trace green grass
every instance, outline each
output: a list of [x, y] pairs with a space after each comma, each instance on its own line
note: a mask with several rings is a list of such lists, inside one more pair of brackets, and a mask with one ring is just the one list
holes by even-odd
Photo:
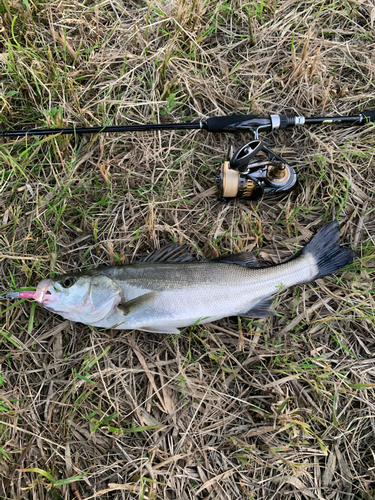
[[[340, 221], [343, 244], [356, 248], [358, 260], [343, 273], [285, 291], [276, 298], [279, 317], [263, 320], [226, 319], [212, 324], [187, 328], [178, 336], [168, 337], [139, 332], [101, 330], [65, 320], [26, 300], [0, 304], [0, 449], [2, 498], [88, 498], [100, 490], [100, 498], [166, 497], [213, 498], [300, 498], [309, 494], [324, 498], [373, 498], [375, 490], [372, 423], [375, 376], [373, 369], [375, 222], [374, 126], [362, 127], [309, 127], [263, 135], [262, 139], [297, 168], [300, 183], [296, 191], [284, 197], [223, 205], [214, 195], [192, 202], [196, 194], [211, 187], [231, 144], [236, 149], [250, 139], [247, 135], [210, 135], [200, 131], [5, 139], [0, 144], [0, 296], [8, 291], [34, 288], [41, 279], [74, 270], [129, 263], [163, 243], [186, 241], [207, 258], [230, 252], [252, 250], [264, 264], [275, 264], [299, 251], [322, 224], [336, 218]], [[303, 1], [215, 2], [203, 0], [65, 3], [26, 0], [17, 3], [0, 1], [1, 129], [109, 124], [191, 121], [222, 114], [298, 112], [305, 116], [344, 115], [374, 108], [374, 41], [368, 4], [332, 1]]]

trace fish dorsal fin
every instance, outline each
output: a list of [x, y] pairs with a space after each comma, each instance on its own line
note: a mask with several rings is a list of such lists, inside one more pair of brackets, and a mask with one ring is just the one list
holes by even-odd
[[142, 262], [171, 262], [175, 263], [182, 262], [188, 262], [197, 261], [197, 259], [192, 255], [190, 251], [190, 247], [185, 243], [180, 245], [173, 243], [165, 245], [159, 249], [154, 250], [148, 255], [144, 258], [139, 261]]
[[254, 268], [261, 267], [255, 255], [251, 252], [242, 252], [240, 253], [223, 255], [223, 256], [210, 260], [223, 263], [234, 264], [249, 268]]
[[275, 310], [273, 305], [274, 295], [261, 300], [244, 313], [238, 315], [245, 318], [262, 318], [272, 316], [278, 316], [278, 314]]

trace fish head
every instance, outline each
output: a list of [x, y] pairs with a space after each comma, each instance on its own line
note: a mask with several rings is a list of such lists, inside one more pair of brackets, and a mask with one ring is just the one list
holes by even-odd
[[34, 294], [33, 298], [47, 309], [62, 316], [66, 319], [92, 325], [108, 317], [122, 300], [122, 295], [120, 286], [112, 279], [102, 274], [78, 273], [60, 276], [53, 279], [46, 279], [40, 282]]

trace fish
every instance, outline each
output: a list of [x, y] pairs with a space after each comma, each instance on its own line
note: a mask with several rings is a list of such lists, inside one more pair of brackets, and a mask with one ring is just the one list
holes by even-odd
[[183, 328], [215, 321], [232, 316], [248, 318], [259, 318], [278, 315], [273, 306], [274, 297], [285, 289], [298, 284], [308, 283], [341, 270], [355, 260], [355, 253], [351, 248], [339, 246], [340, 232], [338, 222], [332, 221], [322, 227], [305, 247], [288, 261], [274, 266], [262, 267], [253, 253], [245, 252], [224, 255], [210, 260], [197, 260], [191, 253], [187, 245], [168, 245], [151, 253], [140, 262], [122, 266], [101, 266], [93, 270], [77, 272], [42, 280], [34, 291], [9, 293], [7, 298], [31, 298], [48, 310], [69, 320], [100, 328], [140, 330], [154, 333], [177, 334]]

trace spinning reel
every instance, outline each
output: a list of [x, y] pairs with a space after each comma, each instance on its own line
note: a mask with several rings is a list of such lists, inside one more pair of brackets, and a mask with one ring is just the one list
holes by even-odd
[[294, 189], [297, 183], [297, 176], [295, 170], [278, 155], [270, 149], [259, 139], [254, 139], [240, 148], [233, 154], [230, 155], [230, 160], [223, 162], [219, 176], [216, 179], [219, 191], [219, 198], [223, 201], [228, 201], [234, 198], [241, 198], [249, 200], [258, 200], [265, 195], [273, 195], [286, 193]]

